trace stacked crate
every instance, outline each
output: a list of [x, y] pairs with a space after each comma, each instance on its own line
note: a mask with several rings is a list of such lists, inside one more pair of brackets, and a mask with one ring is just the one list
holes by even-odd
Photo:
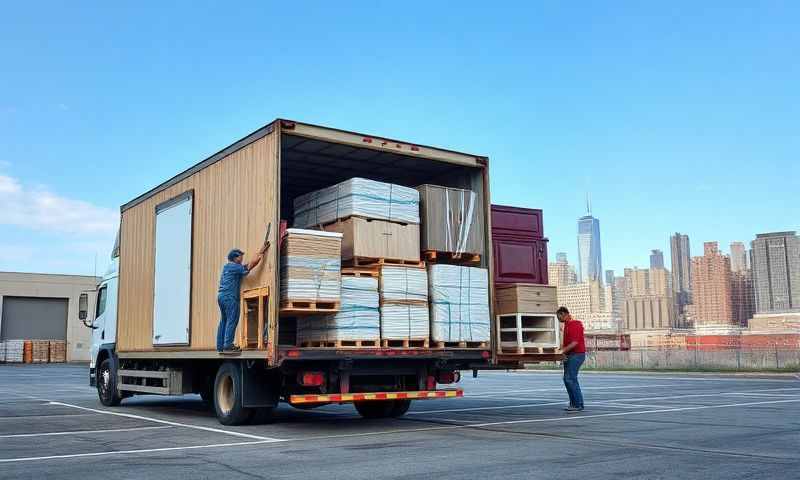
[[66, 362], [66, 342], [62, 340], [50, 340], [49, 343], [49, 361], [52, 363], [62, 363]]
[[281, 310], [285, 312], [310, 314], [322, 312], [337, 312], [340, 304], [341, 234], [299, 229], [288, 229], [281, 243], [281, 281], [280, 288]]
[[31, 363], [49, 363], [49, 340], [31, 340]]
[[428, 347], [430, 333], [428, 295], [428, 276], [424, 267], [416, 267], [384, 264], [380, 270], [380, 297], [381, 335], [383, 347]]
[[497, 319], [501, 350], [506, 353], [541, 353], [559, 347], [560, 327], [555, 314], [557, 309], [556, 288], [552, 286], [518, 283], [514, 284], [500, 285], [495, 287], [495, 312]]
[[490, 321], [488, 279], [488, 271], [481, 268], [443, 264], [429, 265], [432, 341], [439, 347], [487, 347], [490, 337]]
[[24, 359], [24, 340], [5, 340], [5, 350], [6, 354], [5, 356], [6, 362], [11, 363], [22, 363]]

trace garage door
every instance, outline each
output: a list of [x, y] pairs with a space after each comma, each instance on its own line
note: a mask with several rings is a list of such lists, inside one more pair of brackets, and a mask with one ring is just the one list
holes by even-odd
[[0, 336], [3, 340], [10, 339], [47, 339], [66, 340], [67, 320], [68, 299], [53, 298], [12, 297], [6, 296], [2, 298], [2, 323], [0, 327]]

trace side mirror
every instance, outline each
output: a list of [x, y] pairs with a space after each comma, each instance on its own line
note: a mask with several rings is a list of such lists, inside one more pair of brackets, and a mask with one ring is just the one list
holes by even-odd
[[82, 293], [79, 298], [79, 310], [78, 314], [79, 318], [87, 328], [96, 328], [92, 323], [87, 321], [88, 319], [88, 293]]

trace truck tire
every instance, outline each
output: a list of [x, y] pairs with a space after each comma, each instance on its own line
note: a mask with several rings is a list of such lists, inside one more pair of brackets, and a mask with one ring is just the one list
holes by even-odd
[[219, 367], [214, 384], [214, 405], [217, 417], [220, 423], [227, 426], [240, 425], [248, 422], [252, 416], [254, 410], [242, 406], [242, 402], [241, 373], [239, 364], [234, 362], [225, 362]]
[[96, 377], [96, 385], [100, 402], [105, 406], [118, 406], [123, 398], [117, 388], [117, 371], [115, 363], [112, 358], [106, 358], [101, 363], [97, 370]]
[[397, 400], [393, 401], [394, 404], [391, 413], [391, 417], [399, 418], [405, 415], [409, 409], [411, 405], [411, 400], [406, 399], [404, 400]]
[[394, 405], [394, 401], [363, 401], [361, 402], [355, 402], [354, 405], [359, 414], [366, 419], [386, 418], [392, 416]]

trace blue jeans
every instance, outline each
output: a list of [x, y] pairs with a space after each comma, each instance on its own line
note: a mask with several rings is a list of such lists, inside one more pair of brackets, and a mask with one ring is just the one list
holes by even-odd
[[218, 296], [218, 303], [221, 316], [218, 328], [216, 346], [219, 351], [232, 347], [235, 333], [239, 319], [240, 308], [239, 299], [228, 296]]
[[583, 409], [584, 407], [583, 397], [578, 380], [578, 372], [585, 359], [585, 353], [579, 353], [575, 354], [569, 354], [563, 362], [564, 370], [563, 380], [568, 394], [571, 406]]

